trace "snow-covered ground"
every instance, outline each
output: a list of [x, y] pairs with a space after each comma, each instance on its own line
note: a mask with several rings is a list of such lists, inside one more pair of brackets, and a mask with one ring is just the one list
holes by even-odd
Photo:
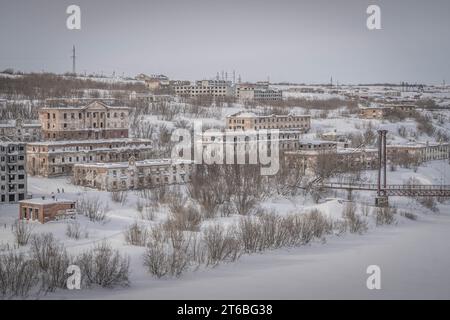
[[[133, 270], [131, 287], [111, 290], [99, 290], [58, 293], [48, 298], [87, 299], [271, 299], [440, 299], [450, 299], [450, 278], [448, 274], [450, 259], [448, 253], [450, 249], [450, 214], [446, 213], [441, 215], [428, 216], [419, 221], [403, 223], [401, 227], [383, 227], [362, 236], [347, 235], [343, 237], [329, 240], [326, 244], [316, 244], [305, 247], [290, 249], [281, 249], [267, 253], [241, 257], [238, 263], [223, 265], [211, 269], [185, 274], [181, 279], [161, 280], [150, 279], [148, 275], [140, 274], [141, 270]], [[365, 286], [368, 276], [366, 272], [368, 265], [378, 265], [381, 269], [381, 290], [370, 290]]]
[[[130, 192], [124, 205], [111, 201], [108, 193], [71, 185], [66, 178], [49, 179], [29, 177], [29, 189], [35, 196], [55, 194], [61, 198], [75, 199], [84, 193], [89, 197], [99, 197], [108, 207], [108, 221], [104, 223], [94, 223], [81, 216], [77, 218], [88, 233], [88, 237], [78, 240], [69, 239], [65, 234], [66, 222], [62, 221], [34, 225], [33, 233], [51, 232], [67, 247], [68, 251], [75, 254], [90, 248], [95, 243], [105, 239], [122, 252], [131, 257], [131, 286], [126, 288], [102, 289], [89, 289], [78, 291], [61, 291], [45, 296], [46, 299], [96, 299], [100, 298], [117, 299], [225, 299], [248, 298], [257, 299], [348, 298], [450, 298], [450, 279], [447, 275], [450, 265], [449, 251], [450, 247], [450, 202], [439, 204], [439, 211], [434, 213], [408, 198], [391, 198], [391, 203], [400, 210], [417, 214], [418, 220], [412, 221], [397, 215], [395, 225], [370, 228], [368, 232], [362, 235], [343, 234], [328, 237], [326, 243], [315, 242], [308, 246], [270, 251], [261, 254], [245, 255], [235, 263], [223, 264], [214, 268], [202, 268], [184, 273], [179, 279], [157, 279], [148, 274], [143, 265], [144, 248], [125, 244], [123, 233], [127, 226], [140, 219], [136, 208], [137, 194]], [[282, 214], [306, 212], [310, 208], [317, 208], [332, 218], [340, 219], [347, 194], [336, 192], [331, 199], [324, 199], [317, 205], [302, 196], [290, 197], [275, 197], [267, 200], [261, 205]], [[401, 168], [388, 174], [388, 183], [401, 183], [413, 176], [423, 183], [450, 183], [450, 166], [447, 161], [433, 161], [419, 168], [417, 172]], [[17, 217], [18, 205], [9, 205], [1, 207], [0, 222], [0, 243], [12, 242], [10, 226]], [[366, 268], [370, 265], [381, 266], [382, 290], [367, 290], [366, 285]], [[373, 194], [367, 192], [354, 195], [355, 202], [373, 204]], [[375, 171], [367, 171], [362, 179], [374, 179]], [[229, 222], [232, 217], [217, 219], [224, 223]], [[164, 219], [165, 212], [160, 212], [157, 219]], [[57, 194], [57, 188], [64, 189], [64, 194]]]

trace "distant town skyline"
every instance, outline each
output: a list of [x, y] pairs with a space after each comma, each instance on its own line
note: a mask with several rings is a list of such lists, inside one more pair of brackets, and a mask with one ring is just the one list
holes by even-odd
[[[360, 0], [301, 0], [260, 1], [250, 0], [207, 1], [203, 0], [133, 0], [126, 2], [116, 0], [72, 1], [41, 0], [32, 2], [23, 0], [12, 1], [0, 0], [0, 39], [2, 46], [0, 53], [0, 71], [9, 68], [26, 72], [47, 72], [63, 73], [72, 71], [71, 49], [74, 44], [77, 49], [77, 73], [136, 76], [140, 73], [151, 74], [165, 74], [171, 78], [192, 80], [214, 77], [223, 70], [228, 72], [228, 79], [232, 80], [233, 69], [245, 81], [264, 81], [270, 77], [271, 82], [329, 83], [331, 79], [347, 84], [370, 83], [398, 83], [403, 82], [437, 84], [450, 81], [450, 44], [447, 40], [450, 29], [450, 2], [443, 0], [429, 2], [421, 0], [376, 1]], [[81, 7], [81, 30], [67, 30], [66, 25], [66, 9], [71, 3]], [[370, 31], [366, 28], [367, 7], [372, 4], [380, 5], [382, 29]]]

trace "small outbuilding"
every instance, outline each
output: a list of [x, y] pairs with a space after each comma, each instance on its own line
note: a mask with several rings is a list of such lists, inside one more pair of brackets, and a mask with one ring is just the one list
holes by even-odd
[[72, 200], [61, 199], [55, 198], [47, 198], [43, 197], [39, 198], [30, 199], [19, 201], [19, 219], [24, 220], [34, 221], [38, 221], [41, 223], [45, 223], [50, 221], [55, 220], [63, 219], [69, 217], [73, 217], [75, 214], [76, 202]]

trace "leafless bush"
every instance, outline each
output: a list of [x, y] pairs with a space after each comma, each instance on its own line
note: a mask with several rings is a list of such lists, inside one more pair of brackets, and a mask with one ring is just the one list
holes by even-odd
[[27, 245], [32, 233], [33, 229], [29, 223], [21, 220], [18, 220], [14, 223], [12, 231], [15, 239], [15, 241], [19, 246], [23, 246]]
[[93, 198], [95, 197], [90, 198], [86, 196], [81, 196], [83, 197], [78, 198], [76, 207], [77, 213], [88, 217], [90, 221], [95, 222], [105, 222], [107, 217], [106, 212], [106, 208], [100, 200], [99, 198]]
[[144, 208], [144, 204], [139, 198], [136, 203], [136, 210], [140, 213], [142, 213]]
[[145, 226], [140, 225], [136, 222], [135, 222], [126, 229], [124, 236], [125, 234], [125, 240], [128, 244], [136, 246], [146, 246], [148, 239], [149, 235], [147, 230]]
[[76, 220], [75, 222], [69, 222], [66, 227], [66, 236], [73, 239], [77, 240], [81, 238], [83, 235], [86, 239], [88, 236], [88, 232], [81, 227], [80, 222], [79, 224]]
[[202, 233], [203, 238], [207, 251], [207, 265], [215, 265], [222, 261], [236, 261], [239, 257], [241, 253], [241, 246], [238, 240], [229, 230], [224, 230], [223, 226], [217, 224], [207, 227]]
[[418, 197], [417, 200], [421, 205], [430, 210], [433, 212], [437, 212], [439, 211], [436, 200], [434, 197]]
[[343, 217], [346, 221], [348, 228], [351, 233], [356, 233], [361, 234], [367, 231], [368, 227], [367, 222], [362, 219], [356, 212], [356, 207], [354, 203], [350, 202], [348, 202], [344, 208], [343, 213], [342, 212]]
[[148, 269], [149, 273], [159, 278], [166, 276], [172, 276], [179, 277], [189, 266], [193, 262], [193, 258], [190, 253], [191, 243], [190, 238], [186, 238], [183, 232], [166, 226], [165, 228], [157, 227], [152, 229], [149, 239], [147, 249], [144, 255], [144, 264]]
[[391, 224], [395, 222], [394, 214], [396, 213], [396, 209], [395, 208], [387, 207], [380, 207], [376, 209], [376, 225], [379, 226], [377, 225]]
[[125, 204], [128, 197], [128, 192], [126, 191], [114, 191], [110, 193], [112, 201], [119, 203], [123, 205]]
[[81, 269], [83, 283], [88, 287], [94, 285], [98, 285], [104, 287], [125, 286], [129, 285], [129, 258], [121, 255], [118, 250], [113, 250], [110, 245], [103, 241], [102, 243], [93, 248], [81, 254], [77, 259], [76, 263]]
[[144, 255], [144, 266], [146, 266], [150, 274], [160, 278], [168, 274], [170, 270], [170, 263], [166, 248], [163, 243], [158, 242], [152, 243], [148, 246], [146, 251]]
[[156, 217], [156, 207], [154, 206], [144, 206], [142, 211], [140, 212], [139, 213], [139, 218], [143, 220], [145, 220], [154, 221]]
[[409, 212], [402, 211], [401, 213], [400, 211], [400, 215], [408, 219], [413, 220], [417, 220], [417, 215]]
[[258, 216], [250, 216], [241, 218], [236, 228], [238, 238], [243, 247], [244, 251], [250, 253], [264, 250], [272, 248], [277, 248], [285, 246], [296, 246], [306, 244], [315, 238], [321, 238], [326, 234], [332, 232], [332, 222], [328, 219], [318, 210], [312, 210], [311, 212], [301, 215], [292, 215], [281, 217], [274, 214], [269, 214], [265, 213]]
[[431, 117], [425, 114], [422, 114], [416, 111], [413, 115], [415, 120], [417, 124], [417, 129], [420, 133], [424, 133], [428, 135], [428, 136], [432, 136], [434, 134], [435, 130]]
[[218, 214], [222, 217], [229, 217], [234, 214], [236, 214], [235, 208], [234, 207], [229, 201], [225, 202], [221, 205], [219, 206], [217, 210]]
[[31, 256], [40, 270], [42, 291], [51, 292], [59, 288], [66, 288], [66, 282], [67, 276], [66, 272], [72, 260], [65, 249], [63, 245], [57, 242], [51, 233], [45, 233], [47, 234], [36, 235], [32, 237], [31, 244]]
[[198, 231], [202, 220], [202, 215], [198, 208], [192, 204], [186, 205], [188, 206], [183, 205], [179, 206], [178, 205], [171, 208], [171, 217], [167, 220], [166, 224], [168, 228], [174, 228], [178, 230], [193, 231]]
[[4, 255], [0, 255], [0, 298], [27, 297], [39, 281], [38, 274], [36, 271], [36, 266], [34, 262], [28, 259], [27, 260], [23, 254], [13, 253], [14, 252]]

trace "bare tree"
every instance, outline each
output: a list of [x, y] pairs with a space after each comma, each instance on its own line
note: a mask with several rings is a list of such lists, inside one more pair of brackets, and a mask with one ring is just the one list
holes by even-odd
[[27, 245], [32, 233], [33, 229], [29, 223], [21, 220], [18, 220], [14, 223], [12, 231], [15, 238], [16, 243], [20, 246], [24, 246]]

